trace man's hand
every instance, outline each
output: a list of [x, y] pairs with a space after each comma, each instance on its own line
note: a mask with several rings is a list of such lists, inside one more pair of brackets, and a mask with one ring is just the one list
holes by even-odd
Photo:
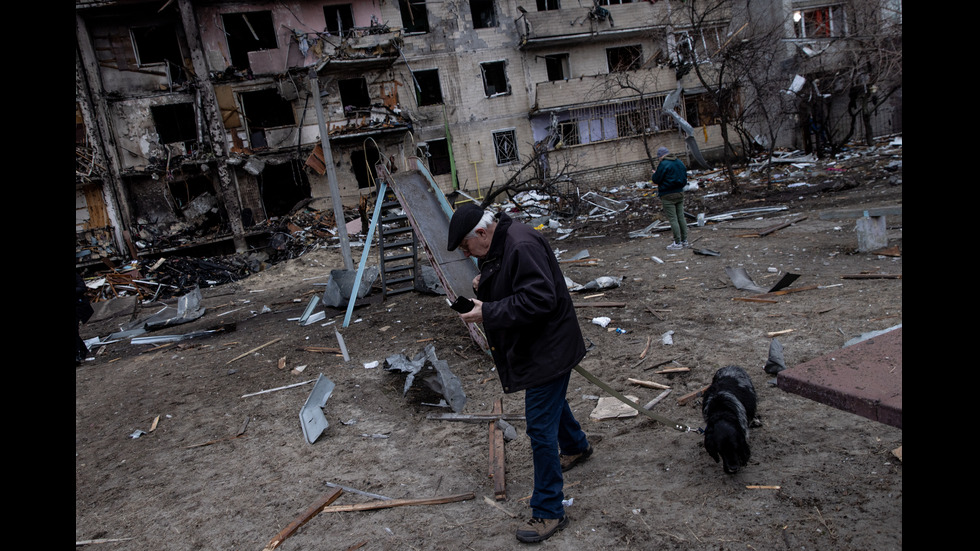
[[482, 323], [483, 319], [482, 310], [482, 306], [483, 302], [477, 299], [472, 299], [474, 305], [473, 309], [466, 313], [461, 315], [462, 320], [467, 323]]
[[480, 282], [481, 274], [477, 274], [474, 278], [472, 282], [472, 286], [475, 292], [478, 288]]

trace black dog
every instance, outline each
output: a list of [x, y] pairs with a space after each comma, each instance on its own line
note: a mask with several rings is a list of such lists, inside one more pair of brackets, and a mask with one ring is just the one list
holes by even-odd
[[757, 396], [751, 380], [745, 370], [737, 366], [726, 366], [716, 372], [710, 385], [703, 395], [702, 413], [706, 426], [704, 434], [704, 448], [716, 463], [721, 459], [725, 473], [733, 474], [748, 463], [750, 452], [748, 440], [750, 422], [755, 418], [757, 403]]

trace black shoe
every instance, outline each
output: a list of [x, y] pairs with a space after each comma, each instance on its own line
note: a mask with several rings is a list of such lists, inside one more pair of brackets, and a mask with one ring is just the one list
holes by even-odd
[[529, 520], [525, 528], [519, 529], [516, 533], [517, 539], [522, 542], [529, 543], [544, 541], [560, 530], [564, 529], [569, 523], [569, 519], [567, 515], [559, 519], [549, 519], [533, 518]]

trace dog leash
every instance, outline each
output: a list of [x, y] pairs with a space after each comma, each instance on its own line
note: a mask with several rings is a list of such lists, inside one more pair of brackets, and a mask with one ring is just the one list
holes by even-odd
[[575, 365], [574, 370], [591, 382], [595, 384], [614, 397], [652, 419], [682, 432], [695, 432], [702, 433], [703, 429], [694, 429], [690, 427], [665, 418], [654, 413], [640, 406], [636, 403], [630, 400], [601, 380], [596, 377], [579, 365]]

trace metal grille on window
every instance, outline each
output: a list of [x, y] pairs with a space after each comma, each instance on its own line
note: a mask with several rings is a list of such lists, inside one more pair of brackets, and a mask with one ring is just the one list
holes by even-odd
[[503, 132], [493, 133], [496, 156], [498, 164], [504, 164], [516, 161], [518, 157], [515, 131], [507, 131]]

